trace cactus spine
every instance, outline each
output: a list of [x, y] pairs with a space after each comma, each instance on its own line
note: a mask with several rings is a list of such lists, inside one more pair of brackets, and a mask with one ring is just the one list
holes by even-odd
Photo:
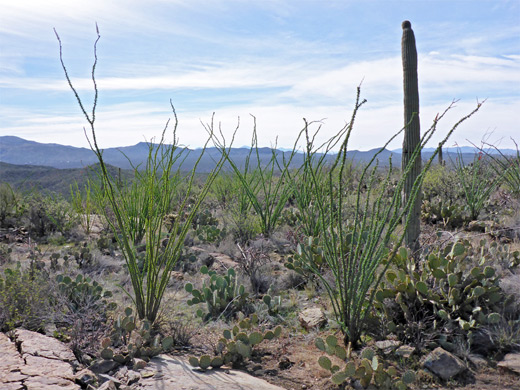
[[[409, 21], [405, 21], [401, 24], [403, 29], [402, 43], [403, 82], [404, 96], [404, 117], [405, 129], [402, 153], [402, 170], [404, 172], [411, 159], [414, 152], [420, 143], [419, 95], [418, 90], [417, 61], [417, 54], [414, 34]], [[415, 198], [414, 203], [410, 211], [412, 214], [409, 220], [405, 237], [405, 244], [415, 252], [419, 247], [418, 241], [420, 230], [421, 190]], [[421, 170], [421, 157], [420, 151], [408, 176], [405, 181], [403, 193], [404, 205], [413, 197], [413, 191], [414, 183]]]

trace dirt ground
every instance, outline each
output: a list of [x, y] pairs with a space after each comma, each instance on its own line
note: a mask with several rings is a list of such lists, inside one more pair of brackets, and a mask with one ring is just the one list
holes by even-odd
[[[271, 383], [288, 390], [328, 390], [351, 389], [355, 388], [349, 385], [343, 388], [334, 385], [329, 378], [331, 374], [319, 366], [318, 359], [324, 354], [314, 346], [315, 337], [326, 337], [330, 332], [321, 334], [316, 332], [306, 334], [283, 332], [282, 337], [269, 342], [264, 342], [258, 346], [260, 352], [252, 357], [251, 361], [242, 369], [250, 374], [261, 378]], [[414, 384], [412, 389], [459, 390], [520, 390], [520, 376], [510, 372], [491, 367], [487, 367], [477, 370], [469, 370], [450, 381], [444, 382], [428, 374], [422, 373], [417, 374], [421, 379]], [[211, 337], [207, 333], [203, 336], [204, 344], [209, 345]], [[193, 341], [202, 341], [197, 335]], [[219, 337], [216, 332], [213, 336], [215, 340]]]

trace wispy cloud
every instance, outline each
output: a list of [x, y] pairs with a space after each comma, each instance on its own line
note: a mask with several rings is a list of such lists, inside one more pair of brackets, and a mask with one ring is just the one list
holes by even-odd
[[421, 117], [426, 124], [453, 99], [462, 99], [454, 114], [461, 116], [471, 110], [476, 98], [488, 100], [475, 121], [460, 130], [460, 140], [480, 138], [482, 134], [495, 128], [505, 138], [517, 134], [520, 121], [520, 27], [514, 20], [515, 2], [479, 2], [455, 9], [450, 1], [422, 2], [412, 9], [407, 2], [372, 1], [368, 2], [277, 1], [253, 2], [244, 0], [182, 1], [93, 0], [89, 2], [57, 0], [42, 2], [19, 0], [2, 6], [0, 17], [0, 85], [2, 96], [0, 103], [0, 134], [14, 134], [41, 141], [57, 140], [76, 145], [85, 145], [82, 130], [84, 122], [62, 73], [58, 59], [58, 45], [51, 27], [56, 27], [64, 43], [64, 56], [75, 86], [88, 102], [92, 96], [91, 66], [95, 21], [101, 26], [97, 80], [101, 94], [98, 119], [99, 136], [105, 147], [136, 143], [159, 132], [170, 115], [168, 101], [171, 96], [179, 113], [182, 142], [198, 147], [206, 135], [199, 121], [208, 121], [215, 110], [225, 129], [234, 129], [239, 115], [246, 130], [237, 137], [238, 145], [249, 143], [250, 113], [256, 115], [263, 143], [268, 146], [277, 137], [281, 145], [289, 147], [302, 124], [302, 117], [312, 120], [326, 118], [323, 129], [325, 136], [342, 127], [349, 116], [356, 87], [362, 82], [362, 94], [369, 101], [360, 114], [352, 143], [357, 148], [374, 148], [402, 125], [402, 75], [400, 53], [400, 23], [405, 18], [411, 18], [417, 36], [421, 106]]

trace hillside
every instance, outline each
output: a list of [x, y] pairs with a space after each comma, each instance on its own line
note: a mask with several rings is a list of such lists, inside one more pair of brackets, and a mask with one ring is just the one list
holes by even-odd
[[[86, 183], [88, 178], [95, 179], [97, 175], [96, 172], [96, 165], [92, 165], [84, 168], [75, 168], [59, 169], [51, 167], [30, 165], [16, 165], [0, 162], [0, 183], [7, 183], [14, 188], [24, 192], [38, 191], [39, 192], [50, 192], [59, 194], [67, 198], [70, 196], [70, 186], [74, 183], [78, 183], [79, 188], [83, 188]], [[122, 179], [130, 179], [132, 176], [132, 172], [127, 170], [121, 170]], [[119, 175], [119, 169], [109, 165], [109, 173], [115, 176]]]

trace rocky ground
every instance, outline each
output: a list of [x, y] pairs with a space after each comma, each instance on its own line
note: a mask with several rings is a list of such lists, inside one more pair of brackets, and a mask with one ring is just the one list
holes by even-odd
[[[131, 366], [122, 366], [111, 360], [97, 360], [89, 368], [81, 367], [70, 349], [63, 343], [51, 337], [22, 329], [18, 329], [8, 335], [0, 333], [0, 382], [2, 390], [145, 390], [159, 389], [186, 390], [246, 390], [319, 389], [332, 388], [325, 375], [316, 367], [314, 354], [304, 350], [283, 350], [283, 344], [279, 346], [285, 354], [281, 357], [272, 351], [267, 354], [277, 358], [264, 363], [261, 372], [253, 367], [245, 368], [250, 372], [228, 369], [211, 370], [204, 372], [194, 369], [188, 364], [185, 356], [160, 355], [147, 362], [136, 359]], [[474, 357], [469, 365], [438, 347], [425, 358], [422, 364], [429, 372], [443, 379], [444, 385], [423, 383], [416, 388], [425, 389], [464, 389], [489, 390], [493, 389], [516, 390], [520, 388], [520, 354], [508, 354], [495, 368], [489, 367], [485, 360]], [[404, 348], [388, 340], [376, 346], [394, 352]], [[265, 376], [268, 381], [256, 376]]]
[[237, 370], [223, 370], [203, 372], [192, 369], [184, 358], [161, 355], [151, 359], [148, 363], [139, 360], [135, 362], [133, 367], [121, 366], [113, 361], [104, 360], [98, 361], [88, 368], [82, 368], [69, 348], [58, 340], [34, 332], [18, 329], [8, 336], [0, 332], [0, 382], [2, 390], [72, 390], [89, 389], [112, 390], [116, 389], [125, 390], [165, 389], [194, 390], [228, 389], [233, 390], [249, 389], [262, 390], [279, 390], [283, 388]]

